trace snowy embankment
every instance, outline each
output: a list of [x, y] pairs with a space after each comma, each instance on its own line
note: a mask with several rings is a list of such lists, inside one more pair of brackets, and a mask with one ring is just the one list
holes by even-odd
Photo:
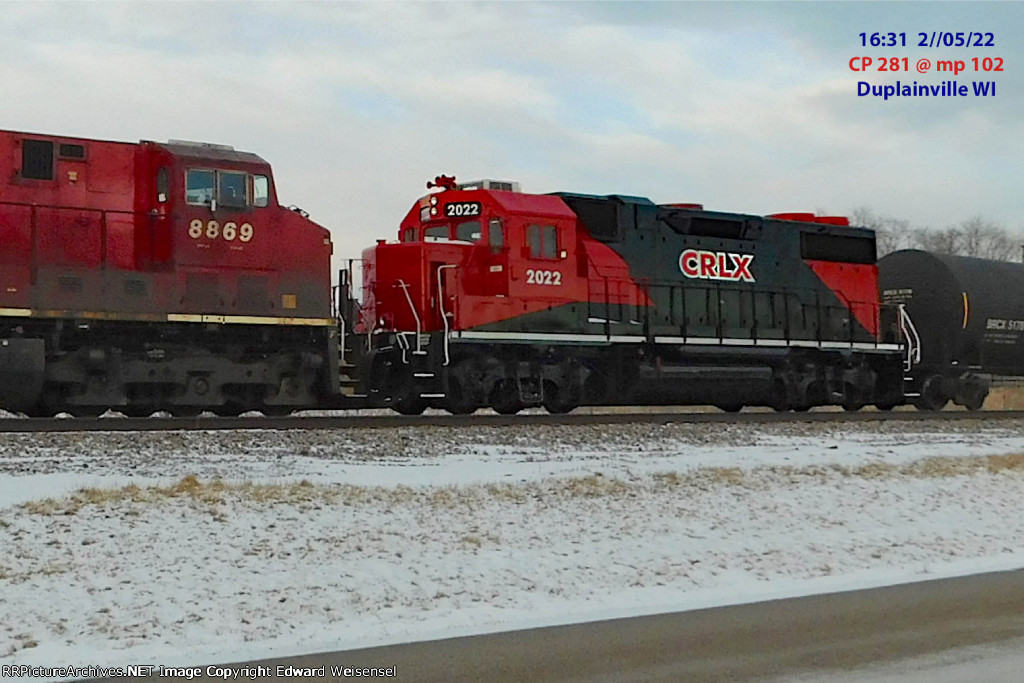
[[948, 425], [667, 425], [209, 433], [3, 435], [0, 445], [0, 663], [193, 665], [708, 606], [1024, 566], [1024, 520], [1019, 513], [1024, 469], [1024, 423], [969, 421]]

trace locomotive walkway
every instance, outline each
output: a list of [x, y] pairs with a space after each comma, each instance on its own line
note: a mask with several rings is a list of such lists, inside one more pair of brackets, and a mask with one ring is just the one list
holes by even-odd
[[747, 412], [737, 413], [674, 411], [652, 412], [584, 412], [561, 415], [533, 414], [506, 416], [493, 414], [463, 415], [433, 414], [412, 417], [392, 414], [264, 417], [160, 417], [138, 418], [116, 417], [84, 418], [23, 418], [0, 419], [0, 433], [177, 431], [216, 430], [307, 430], [360, 428], [389, 429], [405, 427], [502, 427], [532, 425], [611, 425], [618, 424], [727, 423], [886, 422], [902, 422], [1024, 419], [1024, 411], [976, 411], [952, 410], [929, 412], [911, 410], [842, 412], [833, 410], [812, 411], [806, 412]]

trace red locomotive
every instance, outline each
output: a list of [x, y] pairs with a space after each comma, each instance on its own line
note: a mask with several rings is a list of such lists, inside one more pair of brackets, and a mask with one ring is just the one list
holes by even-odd
[[461, 185], [443, 175], [427, 186], [441, 189], [418, 200], [401, 224], [398, 243], [380, 243], [364, 252], [364, 298], [360, 330], [367, 338], [363, 384], [372, 400], [411, 414], [433, 405], [460, 414], [487, 406], [503, 414], [542, 404], [551, 412], [564, 412], [582, 404], [715, 404], [730, 412], [748, 404], [802, 410], [814, 405], [839, 404], [852, 410], [870, 403], [886, 408], [902, 402], [906, 320], [897, 309], [879, 305], [874, 234], [841, 218], [788, 213], [765, 217], [710, 212], [694, 204], [657, 205], [639, 196], [523, 195], [514, 184], [489, 181]]
[[299, 213], [279, 206], [270, 167], [262, 158], [224, 146], [177, 141], [124, 143], [0, 131], [0, 357], [0, 407], [44, 414], [62, 410], [84, 415], [114, 407], [132, 414], [164, 409], [188, 415], [206, 409], [229, 413], [256, 408], [273, 412], [318, 405], [334, 388], [323, 379], [338, 358], [327, 353], [337, 333], [331, 309], [329, 232]]
[[879, 304], [874, 234], [838, 218], [789, 213], [764, 217], [706, 211], [694, 204], [657, 205], [641, 197], [522, 193], [514, 182], [461, 183], [440, 175], [402, 221], [397, 242], [381, 242], [364, 252], [362, 302], [355, 297], [347, 270], [332, 303], [329, 233], [299, 211], [279, 207], [270, 166], [259, 157], [224, 146], [185, 142], [133, 144], [0, 131], [0, 290], [0, 408], [36, 414], [94, 414], [112, 407], [127, 414], [264, 411], [381, 406], [412, 414], [432, 406], [463, 414], [486, 406], [505, 414], [536, 405], [561, 413], [583, 404], [715, 404], [728, 411], [752, 404], [799, 410], [824, 404], [891, 406], [903, 402], [904, 373], [917, 350], [907, 343], [908, 321], [899, 308]]

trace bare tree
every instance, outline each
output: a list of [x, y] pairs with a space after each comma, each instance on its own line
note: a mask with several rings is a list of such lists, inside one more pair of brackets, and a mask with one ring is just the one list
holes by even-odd
[[879, 257], [897, 250], [916, 247], [916, 236], [907, 220], [876, 215], [873, 210], [865, 206], [854, 208], [850, 215], [851, 224], [874, 229], [876, 233], [876, 249]]
[[956, 255], [963, 255], [965, 242], [963, 233], [957, 227], [951, 227], [939, 230], [919, 228], [913, 231], [915, 247], [938, 253]]
[[962, 255], [995, 260], [1014, 260], [1017, 255], [1017, 245], [1005, 228], [987, 221], [978, 215], [960, 223], [960, 231], [963, 236]]
[[956, 225], [940, 229], [912, 227], [908, 220], [878, 215], [870, 207], [862, 206], [851, 211], [851, 224], [875, 229], [878, 257], [900, 249], [916, 248], [939, 253], [1007, 261], [1018, 259], [1021, 247], [1019, 238], [1011, 235], [1007, 229], [980, 216], [975, 216]]

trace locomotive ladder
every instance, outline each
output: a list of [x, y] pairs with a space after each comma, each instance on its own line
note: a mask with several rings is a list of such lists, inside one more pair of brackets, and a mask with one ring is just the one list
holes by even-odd
[[337, 388], [340, 395], [351, 398], [363, 398], [367, 395], [359, 391], [361, 382], [356, 375], [356, 365], [350, 359], [354, 349], [348, 348], [349, 343], [360, 343], [359, 337], [348, 330], [349, 321], [353, 321], [357, 318], [358, 302], [352, 297], [351, 274], [353, 265], [350, 260], [348, 268], [339, 270], [339, 285], [332, 290], [332, 304], [338, 325], [338, 361]]
[[346, 320], [342, 317], [338, 317], [339, 325], [340, 342], [338, 346], [338, 386], [339, 394], [346, 397], [357, 398], [365, 397], [365, 393], [360, 393], [358, 389], [360, 382], [359, 378], [352, 376], [357, 365], [350, 362], [346, 357], [346, 346], [350, 337], [346, 332]]

